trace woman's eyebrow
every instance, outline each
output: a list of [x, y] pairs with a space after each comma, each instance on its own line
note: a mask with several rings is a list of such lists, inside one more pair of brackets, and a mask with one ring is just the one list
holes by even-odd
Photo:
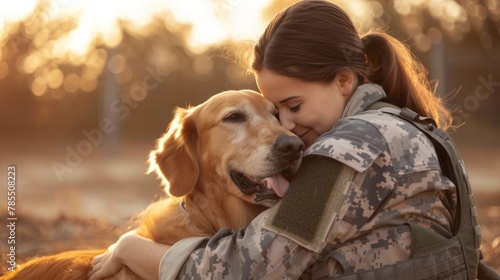
[[285, 99], [280, 101], [279, 103], [282, 104], [286, 103], [294, 99], [300, 97], [298, 96], [293, 96], [289, 97]]

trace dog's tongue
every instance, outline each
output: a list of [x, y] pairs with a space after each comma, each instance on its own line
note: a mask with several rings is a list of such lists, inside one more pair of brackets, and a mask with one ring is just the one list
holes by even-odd
[[268, 187], [273, 189], [275, 192], [279, 197], [283, 197], [287, 191], [289, 187], [289, 183], [281, 174], [281, 172], [270, 177], [265, 178], [263, 181], [266, 182]]

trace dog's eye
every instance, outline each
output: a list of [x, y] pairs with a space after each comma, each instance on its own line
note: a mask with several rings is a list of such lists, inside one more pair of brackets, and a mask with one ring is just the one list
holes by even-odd
[[244, 122], [245, 120], [245, 116], [243, 114], [239, 113], [231, 113], [224, 118], [224, 122]]

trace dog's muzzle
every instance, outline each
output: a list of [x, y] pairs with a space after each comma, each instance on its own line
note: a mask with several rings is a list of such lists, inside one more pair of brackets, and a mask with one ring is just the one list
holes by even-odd
[[250, 179], [242, 173], [235, 170], [231, 170], [230, 172], [230, 176], [234, 183], [236, 184], [243, 194], [248, 195], [264, 191], [266, 189], [267, 189], [266, 185], [262, 182], [260, 182], [254, 181]]
[[255, 202], [260, 202], [266, 200], [277, 201], [281, 198], [272, 187], [267, 185], [267, 178], [260, 181], [256, 181], [252, 180], [246, 176], [242, 173], [235, 170], [230, 170], [230, 176], [233, 181], [243, 194], [250, 195], [254, 194], [254, 198]]
[[277, 201], [284, 196], [289, 186], [289, 181], [291, 177], [297, 170], [300, 164], [304, 146], [303, 142], [297, 136], [281, 135], [277, 137], [273, 146], [273, 156], [276, 161], [275, 168], [276, 166], [277, 173], [264, 177], [266, 178], [253, 179], [236, 170], [230, 170], [230, 177], [243, 194], [248, 195], [254, 194], [254, 198], [255, 202], [262, 202], [267, 200], [272, 201]]

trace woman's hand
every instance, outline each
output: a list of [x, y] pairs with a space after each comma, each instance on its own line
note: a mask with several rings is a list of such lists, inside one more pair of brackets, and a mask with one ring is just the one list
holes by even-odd
[[129, 231], [121, 236], [116, 243], [110, 246], [106, 252], [102, 254], [95, 257], [92, 262], [92, 266], [89, 271], [88, 276], [89, 280], [97, 280], [112, 276], [120, 271], [125, 265], [122, 257], [121, 256], [123, 247], [132, 239], [139, 237], [135, 231]]
[[158, 279], [159, 268], [161, 260], [171, 246], [158, 243], [138, 235], [135, 231], [130, 231], [121, 236], [117, 242], [109, 247], [106, 253], [96, 256], [92, 262], [93, 265], [88, 274], [89, 280], [99, 280], [113, 275], [120, 271], [124, 266], [128, 267], [138, 275], [144, 279]]

